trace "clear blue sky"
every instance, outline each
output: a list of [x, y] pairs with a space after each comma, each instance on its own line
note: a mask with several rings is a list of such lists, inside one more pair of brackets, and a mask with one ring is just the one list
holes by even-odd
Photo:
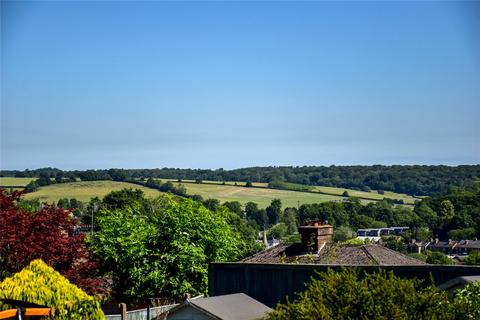
[[184, 167], [201, 168], [232, 168], [261, 165], [424, 164], [480, 164], [480, 2], [126, 2], [13, 2], [1, 1], [1, 169], [20, 169], [50, 166], [64, 169]]

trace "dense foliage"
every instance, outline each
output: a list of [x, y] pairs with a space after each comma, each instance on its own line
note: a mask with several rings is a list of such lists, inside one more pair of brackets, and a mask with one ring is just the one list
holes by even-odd
[[425, 198], [418, 202], [413, 209], [402, 206], [397, 206], [388, 200], [362, 205], [355, 197], [343, 202], [328, 202], [313, 204], [305, 204], [299, 207], [298, 218], [301, 224], [310, 220], [326, 220], [335, 227], [346, 226], [356, 229], [377, 227], [396, 226], [408, 226], [412, 230], [405, 235], [410, 239], [425, 240], [431, 237], [437, 237], [441, 239], [447, 239], [452, 235], [459, 239], [467, 239], [480, 238], [480, 183], [463, 188], [455, 188], [448, 195]]
[[94, 293], [102, 293], [103, 283], [97, 276], [97, 265], [91, 258], [86, 248], [83, 235], [74, 235], [74, 228], [77, 221], [69, 211], [51, 206], [44, 205], [42, 209], [31, 212], [25, 211], [17, 206], [22, 193], [16, 192], [7, 195], [4, 190], [0, 188], [0, 279], [19, 271], [28, 265], [32, 260], [41, 259], [53, 267], [75, 284], [88, 291]]
[[[231, 261], [248, 253], [250, 249], [248, 242], [242, 235], [249, 234], [241, 232], [242, 223], [237, 215], [229, 212], [224, 208], [220, 208], [214, 213], [198, 202], [169, 195], [164, 195], [154, 200], [134, 199], [121, 207], [113, 206], [111, 200], [119, 197], [110, 197], [110, 204], [99, 211], [97, 219], [98, 230], [89, 242], [92, 248], [105, 262], [104, 266], [113, 276], [117, 296], [138, 299], [154, 296], [180, 297], [187, 293], [194, 294], [205, 293], [207, 288], [208, 263], [214, 261]], [[254, 242], [254, 234], [250, 234], [250, 242]]]
[[[54, 318], [59, 320], [66, 319], [76, 319], [78, 320], [89, 319], [93, 320], [105, 318], [100, 306], [100, 302], [72, 284], [65, 278], [56, 271], [41, 260], [34, 260], [29, 265], [19, 272], [0, 283], [0, 299], [6, 299], [23, 301], [33, 303], [42, 306], [50, 307], [54, 309]], [[0, 303], [0, 310], [10, 308], [10, 306]]]
[[380, 272], [366, 275], [363, 279], [360, 278], [358, 272], [352, 269], [346, 269], [340, 272], [330, 270], [319, 275], [319, 279], [313, 279], [306, 291], [300, 294], [296, 301], [277, 305], [276, 310], [267, 317], [272, 320], [283, 319], [408, 319], [454, 319], [446, 293], [440, 292], [433, 286], [422, 286], [421, 281], [403, 279], [396, 277], [391, 273]]
[[457, 307], [458, 318], [463, 320], [467, 320], [480, 319], [480, 281], [476, 281], [468, 284], [463, 288], [459, 290], [455, 293], [455, 303]]
[[110, 179], [120, 181], [127, 179], [146, 178], [153, 178], [225, 181], [260, 182], [286, 182], [305, 185], [329, 186], [362, 190], [385, 190], [414, 195], [437, 195], [446, 194], [452, 186], [466, 186], [477, 180], [480, 176], [480, 165], [444, 166], [403, 166], [397, 165], [389, 166], [375, 165], [373, 166], [328, 166], [278, 167], [255, 167], [231, 170], [176, 169], [172, 168], [154, 169], [122, 169], [71, 171], [63, 171], [53, 168], [46, 168], [20, 171], [14, 170], [4, 170], [0, 172], [0, 176], [37, 177], [44, 175], [53, 178], [60, 176], [59, 180], [77, 177], [84, 181]]

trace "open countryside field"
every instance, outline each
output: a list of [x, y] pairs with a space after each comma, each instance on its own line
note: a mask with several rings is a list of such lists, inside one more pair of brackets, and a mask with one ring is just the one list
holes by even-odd
[[[236, 186], [245, 186], [246, 182], [230, 181], [225, 181], [225, 185]], [[262, 187], [266, 188], [268, 187], [268, 183], [258, 182], [252, 182], [253, 187]], [[223, 184], [223, 181], [202, 180], [202, 184]], [[158, 178], [160, 179], [155, 179], [164, 182], [170, 181], [173, 182], [178, 182], [178, 179], [166, 179]], [[182, 182], [189, 183], [195, 183], [195, 180], [182, 180]]]
[[[413, 204], [418, 199], [409, 195], [385, 191], [384, 195], [379, 194], [375, 191], [368, 192], [342, 188], [318, 186], [310, 186], [312, 187], [311, 191], [323, 193], [333, 196], [341, 196], [346, 191], [348, 192], [349, 196], [360, 197], [364, 203], [375, 201], [380, 201], [384, 198], [403, 200], [405, 204]], [[224, 186], [226, 188], [225, 193], [229, 194], [231, 189], [228, 186], [243, 187], [245, 182], [226, 182], [223, 186], [221, 181], [204, 181], [200, 184], [196, 184], [194, 180], [181, 180], [187, 188], [187, 192], [190, 194], [199, 194], [206, 198], [203, 194], [190, 192], [190, 190], [196, 190], [196, 186], [191, 186], [191, 184], [199, 185], [214, 184], [221, 188], [211, 189], [220, 192]], [[261, 192], [261, 188], [268, 188], [268, 183], [253, 182], [252, 184], [259, 193]], [[177, 179], [158, 179], [164, 182], [168, 181], [177, 182]], [[216, 198], [221, 200], [221, 196], [215, 197], [214, 194], [209, 196], [209, 198]], [[300, 191], [291, 191], [306, 194], [308, 193]], [[252, 188], [240, 188], [243, 190], [249, 190]], [[200, 192], [205, 188], [199, 187]], [[269, 189], [273, 191], [278, 189]], [[277, 190], [281, 192], [286, 190]], [[372, 199], [370, 201], [365, 199]], [[328, 199], [323, 201], [329, 201]], [[313, 195], [317, 197], [319, 196]]]
[[78, 182], [57, 184], [41, 187], [35, 192], [29, 193], [25, 195], [25, 198], [30, 199], [39, 199], [40, 201], [47, 202], [57, 201], [62, 198], [75, 198], [78, 200], [86, 202], [96, 196], [101, 198], [112, 191], [116, 191], [125, 188], [139, 189], [143, 191], [147, 197], [154, 197], [159, 195], [162, 193], [154, 189], [144, 187], [134, 184], [122, 182], [106, 181], [87, 181], [85, 182]]
[[273, 199], [277, 198], [281, 200], [283, 207], [297, 207], [298, 203], [300, 204], [316, 203], [328, 201], [342, 201], [344, 198], [340, 196], [335, 196], [320, 194], [301, 192], [282, 190], [263, 188], [250, 188], [227, 185], [222, 185], [187, 183], [183, 183], [187, 190], [187, 193], [193, 195], [195, 194], [200, 195], [205, 199], [212, 198], [220, 200], [222, 203], [226, 201], [238, 201], [243, 204], [244, 204], [250, 201], [257, 203], [261, 209], [268, 206]]
[[374, 200], [381, 200], [384, 198], [397, 199], [402, 200], [407, 204], [413, 204], [418, 199], [409, 195], [385, 191], [383, 195], [379, 194], [375, 191], [368, 192], [364, 191], [360, 191], [349, 189], [332, 187], [314, 186], [313, 191], [323, 192], [324, 193], [342, 195], [346, 190], [350, 196], [365, 198], [368, 198]]
[[29, 178], [11, 177], [0, 177], [0, 186], [12, 186], [23, 187], [33, 180], [35, 180], [38, 178]]
[[[401, 199], [407, 204], [413, 204], [417, 199], [408, 195], [395, 193], [386, 191], [384, 195], [379, 194], [375, 191], [367, 192], [341, 188], [316, 186], [312, 187], [312, 191], [326, 193], [328, 194], [319, 194], [297, 191], [268, 189], [268, 184], [255, 182], [252, 184], [257, 188], [244, 188], [245, 182], [226, 182], [223, 186], [220, 181], [204, 181], [200, 184], [196, 184], [194, 180], [183, 180], [182, 182], [187, 189], [188, 194], [198, 194], [206, 199], [211, 198], [215, 198], [221, 201], [238, 201], [244, 204], [250, 201], [257, 202], [260, 207], [266, 207], [272, 199], [277, 198], [281, 199], [285, 206], [297, 206], [298, 202], [302, 203], [312, 203], [336, 200], [339, 201], [343, 199], [342, 195], [344, 191], [348, 192], [350, 196], [362, 197], [364, 204], [371, 201], [363, 199], [368, 198], [375, 202], [384, 198]], [[137, 188], [143, 190], [147, 196], [155, 196], [160, 193], [156, 190], [129, 183], [108, 181], [92, 181], [88, 182], [67, 183], [42, 187], [36, 192], [26, 195], [27, 198], [38, 198], [42, 201], [57, 201], [61, 198], [76, 198], [82, 201], [87, 201], [92, 197], [98, 196], [101, 197], [114, 190], [119, 190], [123, 188]], [[16, 186], [20, 187], [24, 186], [36, 178], [1, 177], [0, 180], [0, 186]], [[177, 179], [161, 179], [163, 182], [170, 181], [177, 183]]]

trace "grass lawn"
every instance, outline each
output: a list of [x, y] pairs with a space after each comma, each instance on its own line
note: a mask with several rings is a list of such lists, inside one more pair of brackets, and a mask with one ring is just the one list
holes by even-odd
[[92, 198], [97, 196], [101, 198], [112, 191], [116, 191], [125, 188], [139, 189], [143, 191], [147, 197], [154, 197], [161, 194], [159, 191], [134, 184], [122, 182], [106, 181], [87, 181], [85, 182], [78, 182], [57, 184], [41, 187], [35, 192], [29, 193], [25, 195], [25, 199], [39, 199], [40, 201], [47, 202], [57, 201], [62, 198], [75, 198], [81, 201], [87, 202]]
[[33, 180], [35, 180], [38, 178], [29, 178], [11, 177], [0, 177], [0, 186], [14, 186], [23, 187]]
[[342, 201], [344, 197], [319, 194], [292, 191], [263, 188], [250, 188], [227, 185], [216, 185], [205, 183], [200, 184], [190, 183], [184, 183], [188, 194], [194, 195], [195, 194], [201, 195], [205, 199], [214, 198], [220, 200], [222, 203], [226, 201], [238, 201], [243, 204], [250, 201], [257, 203], [261, 209], [268, 206], [273, 199], [277, 198], [282, 201], [282, 207], [297, 207], [298, 203], [300, 204], [316, 203], [328, 201]]

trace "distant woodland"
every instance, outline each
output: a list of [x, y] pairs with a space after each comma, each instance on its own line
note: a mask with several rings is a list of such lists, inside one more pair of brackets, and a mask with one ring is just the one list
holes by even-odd
[[166, 179], [191, 180], [234, 181], [243, 182], [286, 182], [306, 185], [338, 187], [367, 191], [374, 190], [389, 191], [417, 196], [432, 196], [445, 195], [454, 187], [462, 187], [470, 185], [480, 179], [480, 165], [443, 166], [401, 165], [385, 166], [379, 165], [371, 166], [328, 166], [276, 167], [254, 167], [230, 170], [218, 169], [214, 170], [162, 168], [152, 169], [115, 169], [63, 171], [55, 168], [45, 168], [21, 171], [15, 170], [0, 170], [0, 176], [23, 177], [47, 177], [59, 179], [73, 179], [78, 178], [83, 181], [102, 180], [108, 180], [123, 181], [133, 179], [161, 178]]

